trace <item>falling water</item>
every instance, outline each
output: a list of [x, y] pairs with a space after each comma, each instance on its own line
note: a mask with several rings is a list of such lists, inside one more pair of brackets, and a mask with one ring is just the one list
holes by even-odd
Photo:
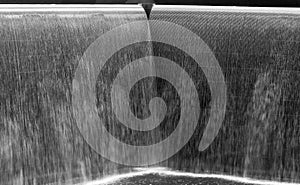
[[79, 132], [72, 114], [71, 100], [72, 80], [76, 67], [83, 53], [90, 44], [105, 32], [123, 24], [136, 20], [146, 20], [143, 10], [137, 6], [120, 7], [116, 6], [93, 6], [73, 7], [56, 6], [28, 7], [22, 6], [9, 9], [1, 8], [1, 81], [1, 151], [0, 184], [38, 184], [74, 182], [97, 177], [112, 173], [116, 170], [118, 165], [114, 164], [103, 158], [88, 145]]
[[[277, 184], [281, 182], [300, 183], [300, 175], [299, 84], [300, 20], [298, 10], [235, 8], [181, 7], [154, 6], [149, 21], [141, 6], [38, 6], [0, 7], [0, 144], [0, 184], [58, 184], [101, 183], [108, 179], [128, 177], [133, 174], [145, 175], [145, 182], [152, 183], [158, 180], [181, 183], [185, 180], [195, 184], [204, 179], [208, 183], [214, 182], [214, 178], [252, 184]], [[101, 137], [106, 130], [114, 139], [105, 140]], [[175, 131], [180, 131], [175, 140], [169, 139]], [[137, 171], [136, 166], [146, 167], [145, 171]], [[176, 179], [165, 179], [165, 176], [176, 176]], [[221, 120], [222, 125], [209, 125]], [[149, 151], [147, 146], [160, 146]], [[121, 121], [132, 117], [136, 117], [129, 122]], [[211, 141], [207, 136], [217, 133]], [[111, 37], [118, 29], [123, 31]], [[78, 96], [83, 101], [74, 102]], [[177, 176], [193, 177], [193, 180]], [[108, 56], [107, 60], [103, 61], [103, 56]], [[205, 147], [201, 151], [201, 141]], [[92, 181], [103, 177], [108, 177], [101, 180]], [[98, 124], [100, 117], [103, 125]], [[167, 141], [162, 146], [160, 141]]]

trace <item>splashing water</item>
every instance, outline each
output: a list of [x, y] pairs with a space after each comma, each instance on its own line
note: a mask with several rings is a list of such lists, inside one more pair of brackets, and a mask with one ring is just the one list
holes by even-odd
[[[233, 176], [217, 174], [200, 174], [184, 172], [177, 171], [173, 171], [167, 168], [157, 167], [152, 168], [135, 168], [134, 170], [135, 172], [120, 174], [93, 181], [84, 183], [84, 185], [104, 185], [115, 184], [113, 185], [122, 184], [150, 184], [145, 180], [140, 179], [149, 179], [150, 182], [153, 177], [148, 175], [151, 174], [155, 176], [156, 180], [153, 180], [153, 184], [165, 184], [165, 181], [169, 181], [169, 184], [208, 184], [212, 183], [223, 184], [223, 185], [228, 184], [234, 184], [269, 185], [299, 185], [295, 183], [290, 183], [271, 181], [255, 179]], [[176, 183], [175, 179], [178, 181], [179, 178], [181, 181]], [[165, 178], [167, 180], [158, 180]]]

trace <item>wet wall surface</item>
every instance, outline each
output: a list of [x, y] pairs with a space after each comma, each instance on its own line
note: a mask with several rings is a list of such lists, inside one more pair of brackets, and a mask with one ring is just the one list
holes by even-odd
[[[104, 125], [107, 131], [121, 142], [136, 146], [144, 146], [157, 143], [168, 138], [178, 125], [182, 106], [179, 94], [171, 83], [161, 78], [153, 77], [143, 78], [132, 87], [129, 94], [130, 111], [141, 120], [150, 116], [149, 103], [153, 97], [161, 97], [167, 107], [165, 116], [158, 127], [148, 132], [135, 131], [125, 126], [117, 120], [110, 101], [113, 80], [124, 67], [133, 61], [146, 56], [155, 56], [169, 59], [186, 71], [196, 87], [200, 109], [196, 128], [187, 144], [170, 158], [157, 164], [178, 170], [195, 172], [218, 173], [292, 182], [299, 182], [300, 166], [299, 93], [300, 25], [299, 14], [289, 13], [262, 13], [221, 11], [158, 7], [152, 10], [150, 20], [167, 21], [188, 29], [201, 38], [211, 50], [219, 64], [227, 87], [225, 116], [216, 138], [204, 151], [199, 151], [198, 147], [212, 112], [213, 93], [204, 71], [189, 54], [174, 46], [159, 42], [151, 42], [151, 38], [159, 37], [158, 33], [150, 29], [148, 41], [136, 43], [122, 48], [109, 58], [101, 72], [97, 76], [95, 100], [99, 117], [105, 117]], [[137, 6], [125, 11], [125, 7], [113, 8], [93, 8], [52, 11], [36, 11], [32, 9], [24, 14], [24, 9], [12, 11], [0, 11], [0, 79], [0, 143], [0, 184], [55, 184], [74, 183], [89, 179], [130, 170], [131, 166], [121, 165], [104, 158], [87, 142], [80, 131], [72, 105], [74, 74], [84, 53], [95, 40], [108, 31], [125, 24], [140, 20], [148, 20], [142, 8]], [[126, 33], [121, 33], [109, 42], [114, 45], [119, 45], [119, 40], [126, 39]], [[156, 154], [140, 154], [135, 154], [144, 160]], [[154, 73], [160, 71], [159, 66], [153, 66]], [[185, 35], [177, 35], [174, 40], [182, 39]], [[168, 153], [169, 148], [163, 148], [162, 152]], [[112, 151], [112, 145], [108, 145], [107, 150]], [[191, 95], [186, 92], [186, 98]], [[137, 156], [127, 156], [133, 158]]]

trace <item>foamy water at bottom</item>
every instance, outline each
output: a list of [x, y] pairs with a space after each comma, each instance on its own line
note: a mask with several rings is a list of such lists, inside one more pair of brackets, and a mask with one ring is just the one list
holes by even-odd
[[226, 185], [239, 185], [243, 184], [268, 185], [300, 185], [296, 183], [283, 182], [262, 180], [242, 177], [233, 176], [216, 174], [200, 174], [184, 172], [177, 171], [173, 171], [167, 168], [159, 167], [154, 168], [135, 168], [133, 172], [115, 175], [110, 176], [102, 178], [101, 179], [87, 182], [84, 183], [84, 185], [146, 185], [206, 185], [211, 185], [215, 184]]

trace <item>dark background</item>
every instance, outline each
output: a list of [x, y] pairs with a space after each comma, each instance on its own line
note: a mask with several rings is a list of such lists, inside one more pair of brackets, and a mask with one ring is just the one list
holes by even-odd
[[[214, 5], [235, 6], [264, 6], [285, 7], [299, 7], [300, 5], [300, 0], [284, 0], [279, 1], [269, 0], [154, 0], [156, 4], [177, 4], [198, 5]], [[146, 1], [152, 1], [150, 0], [1, 0], [0, 3], [4, 4], [5, 3], [26, 3], [26, 4], [30, 3], [47, 4], [47, 3], [54, 4], [62, 4], [60, 3], [67, 4], [72, 3], [95, 4], [93, 3], [102, 4], [117, 4], [134, 3]]]

